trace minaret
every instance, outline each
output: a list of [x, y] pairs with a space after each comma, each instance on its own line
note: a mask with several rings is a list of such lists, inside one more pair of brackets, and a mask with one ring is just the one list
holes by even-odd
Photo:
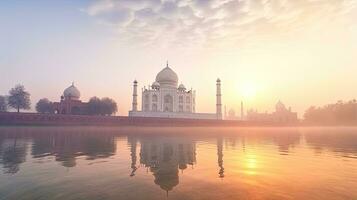
[[221, 95], [222, 97], [221, 92], [221, 82], [219, 78], [218, 78], [216, 82], [216, 111], [217, 119], [222, 119], [222, 110]]
[[137, 83], [139, 83], [135, 80], [134, 79], [133, 86], [133, 98], [132, 107], [132, 111], [137, 111]]
[[224, 119], [227, 119], [227, 115], [226, 104], [224, 107]]
[[241, 120], [244, 120], [244, 114], [243, 101], [241, 101]]

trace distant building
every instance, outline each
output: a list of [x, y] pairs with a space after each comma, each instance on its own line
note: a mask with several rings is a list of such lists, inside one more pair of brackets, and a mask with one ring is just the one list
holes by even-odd
[[151, 117], [174, 118], [208, 119], [222, 119], [221, 90], [221, 81], [217, 78], [216, 87], [216, 113], [196, 113], [196, 98], [194, 90], [187, 90], [183, 84], [178, 85], [178, 76], [168, 65], [158, 73], [155, 80], [151, 86], [142, 88], [142, 97], [141, 111], [138, 110], [138, 104], [137, 100], [138, 96], [137, 89], [138, 83], [135, 79], [133, 87], [133, 96], [132, 109], [129, 113], [129, 116], [134, 117]]
[[80, 91], [74, 86], [74, 82], [73, 84], [66, 89], [65, 89], [62, 96], [61, 97], [60, 102], [53, 102], [53, 110], [54, 110], [56, 114], [68, 114], [81, 115], [88, 114], [88, 103], [80, 101]]
[[296, 112], [292, 112], [290, 107], [288, 110], [283, 103], [279, 101], [276, 105], [275, 110], [275, 112], [271, 113], [257, 113], [259, 112], [253, 110], [249, 110], [247, 113], [247, 120], [252, 121], [269, 122], [288, 123], [296, 122], [298, 121], [297, 114]]
[[223, 119], [228, 120], [241, 120], [241, 117], [237, 116], [236, 117], [236, 113], [234, 109], [230, 109], [227, 114], [226, 112], [225, 114], [225, 118]]

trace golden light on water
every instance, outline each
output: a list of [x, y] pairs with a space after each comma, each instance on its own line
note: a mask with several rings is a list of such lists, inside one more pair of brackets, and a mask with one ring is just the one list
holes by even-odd
[[248, 154], [244, 159], [244, 173], [248, 174], [249, 175], [255, 175], [256, 173], [257, 166], [258, 162], [257, 160], [257, 156], [253, 154]]

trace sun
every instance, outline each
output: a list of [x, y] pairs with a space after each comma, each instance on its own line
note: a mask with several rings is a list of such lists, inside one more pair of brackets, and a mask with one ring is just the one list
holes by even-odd
[[241, 85], [240, 86], [240, 92], [243, 98], [250, 99], [254, 98], [257, 95], [258, 89], [257, 85], [251, 82], [246, 82]]

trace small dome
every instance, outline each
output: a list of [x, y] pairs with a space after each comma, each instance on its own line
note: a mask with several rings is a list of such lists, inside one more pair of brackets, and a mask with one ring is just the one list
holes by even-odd
[[186, 90], [185, 86], [182, 84], [180, 84], [178, 88], [180, 90]]
[[66, 89], [64, 90], [63, 95], [66, 99], [70, 99], [77, 100], [80, 98], [80, 91], [75, 87], [73, 83], [72, 84], [72, 85]]
[[285, 111], [286, 109], [285, 105], [280, 101], [276, 104], [276, 111]]
[[159, 86], [166, 87], [164, 86], [174, 87], [176, 88], [178, 84], [178, 78], [177, 74], [169, 67], [167, 66], [157, 74], [156, 78], [156, 82], [157, 82], [161, 85]]
[[152, 88], [155, 89], [156, 89], [160, 88], [160, 84], [159, 83], [155, 81], [152, 85]]

